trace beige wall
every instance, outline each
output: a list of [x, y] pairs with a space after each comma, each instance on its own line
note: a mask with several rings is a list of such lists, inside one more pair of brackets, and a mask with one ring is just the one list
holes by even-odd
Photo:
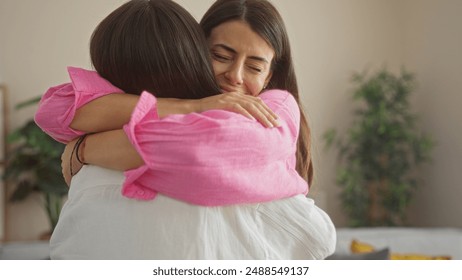
[[445, 226], [450, 225], [462, 227], [462, 221], [460, 214], [462, 210], [460, 200], [462, 196], [462, 186], [459, 179], [461, 171], [460, 162], [462, 158], [462, 112], [460, 108], [462, 103], [462, 0], [452, 0], [437, 1], [429, 0], [408, 0], [403, 7], [406, 15], [404, 27], [405, 37], [404, 61], [407, 66], [415, 71], [419, 78], [420, 83], [416, 108], [421, 114], [423, 126], [434, 135], [438, 143], [434, 153], [434, 162], [431, 168], [426, 168], [422, 174], [425, 183], [419, 191], [415, 198], [410, 217], [414, 224], [424, 226]]
[[[461, 36], [455, 36], [461, 25], [461, 1], [402, 0], [272, 0], [285, 19], [291, 38], [298, 77], [304, 105], [308, 113], [313, 131], [316, 167], [316, 182], [311, 194], [332, 217], [338, 226], [345, 225], [345, 218], [338, 199], [338, 189], [335, 185], [335, 154], [323, 151], [322, 134], [326, 129], [333, 127], [343, 130], [350, 122], [349, 76], [355, 71], [379, 68], [384, 65], [395, 72], [404, 63], [408, 69], [417, 73], [421, 87], [416, 98], [416, 110], [421, 114], [426, 130], [438, 137], [439, 145], [435, 152], [434, 166], [425, 170], [426, 185], [420, 189], [411, 212], [411, 223], [415, 225], [436, 226], [462, 226], [457, 214], [461, 209], [457, 200], [461, 193], [457, 178], [458, 169], [457, 160], [461, 158], [461, 132], [457, 123], [461, 118], [455, 107], [460, 101], [461, 79], [457, 76], [462, 66], [461, 55], [455, 51], [461, 49]], [[25, 99], [41, 94], [50, 86], [67, 81], [65, 70], [66, 65], [89, 67], [88, 40], [93, 29], [100, 20], [124, 1], [120, 0], [50, 0], [32, 1], [0, 0], [0, 81], [9, 85], [11, 106]], [[27, 203], [12, 205], [8, 208], [8, 237], [12, 240], [34, 239], [48, 227], [46, 219], [41, 209], [38, 197], [31, 197]], [[177, 0], [198, 19], [213, 0]], [[16, 127], [34, 114], [33, 108], [11, 114], [11, 126]]]
[[[46, 89], [52, 85], [65, 82], [68, 78], [65, 70], [67, 65], [89, 67], [88, 40], [94, 27], [104, 16], [125, 1], [119, 0], [78, 1], [64, 0], [45, 0], [41, 1], [27, 0], [23, 1], [9, 0], [0, 0], [0, 81], [8, 85], [10, 96], [11, 128], [16, 127], [33, 116], [34, 108], [17, 111], [13, 110], [14, 105], [29, 98], [43, 94]], [[49, 228], [48, 223], [42, 207], [41, 197], [31, 196], [25, 203], [12, 204], [7, 209], [7, 228], [6, 237], [11, 240], [22, 240], [35, 239]]]
[[315, 183], [311, 193], [317, 200], [319, 205], [326, 209], [338, 226], [345, 225], [345, 218], [338, 198], [339, 189], [335, 184], [335, 153], [325, 151], [322, 136], [326, 129], [335, 127], [341, 131], [350, 123], [350, 78], [353, 72], [368, 69], [376, 69], [384, 65], [393, 70], [398, 69], [401, 63], [402, 49], [402, 42], [400, 1], [384, 1], [380, 0], [348, 1], [329, 0], [319, 1], [301, 1], [291, 1], [292, 5], [284, 5], [285, 1], [275, 2], [286, 20], [291, 38], [291, 42], [295, 53], [296, 69], [305, 107], [310, 119], [314, 143]]

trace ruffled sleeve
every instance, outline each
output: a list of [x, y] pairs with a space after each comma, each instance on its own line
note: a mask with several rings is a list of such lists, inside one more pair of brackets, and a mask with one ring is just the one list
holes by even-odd
[[[149, 120], [157, 120], [159, 119], [157, 111], [157, 99], [149, 93], [143, 92], [141, 95], [136, 107], [132, 113], [130, 122], [124, 126], [124, 130], [131, 143], [143, 159], [145, 163], [149, 164], [152, 157], [148, 156], [142, 148], [143, 143], [143, 137], [146, 133], [145, 128]], [[153, 199], [157, 193], [153, 188], [147, 188], [137, 180], [141, 177], [149, 175], [151, 171], [146, 164], [138, 168], [126, 171], [124, 174], [126, 179], [123, 184], [122, 190], [122, 194], [127, 197], [145, 200]]]
[[50, 88], [43, 96], [40, 101], [38, 110], [35, 114], [34, 119], [37, 125], [46, 133], [57, 141], [64, 143], [66, 143], [79, 136], [84, 134], [84, 132], [72, 129], [69, 126], [74, 117], [76, 109], [75, 105], [76, 93], [71, 83], [69, 83]]
[[159, 120], [157, 109], [157, 99], [151, 94], [147, 92], [143, 92], [141, 95], [136, 107], [132, 113], [129, 123], [124, 126], [124, 130], [132, 145], [133, 145], [144, 161], [148, 166], [152, 165], [152, 159], [154, 155], [147, 154], [145, 147], [142, 146], [146, 144], [146, 135], [149, 139], [149, 135], [150, 131], [148, 128], [150, 126], [150, 122], [154, 121]]
[[77, 110], [86, 104], [100, 97], [113, 93], [123, 93], [120, 89], [112, 85], [106, 80], [102, 78], [95, 72], [73, 67], [68, 67], [68, 71], [72, 82], [49, 88], [41, 99], [38, 109], [34, 117], [36, 124], [46, 133], [59, 142], [66, 143], [84, 134], [85, 132], [70, 128], [70, 125], [73, 120]]

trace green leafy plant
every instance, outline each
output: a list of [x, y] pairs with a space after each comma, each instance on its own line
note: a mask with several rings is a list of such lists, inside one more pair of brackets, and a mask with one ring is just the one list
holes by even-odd
[[353, 97], [354, 102], [361, 104], [354, 114], [355, 116], [352, 126], [340, 137], [335, 129], [328, 130], [324, 135], [327, 149], [336, 146], [338, 154], [339, 162], [337, 177], [337, 183], [342, 189], [341, 196], [343, 205], [350, 219], [350, 226], [392, 226], [406, 224], [406, 211], [411, 201], [412, 195], [419, 183], [417, 169], [421, 164], [431, 160], [430, 156], [434, 143], [431, 137], [420, 131], [417, 127], [418, 117], [411, 112], [409, 98], [415, 89], [415, 76], [403, 69], [399, 77], [384, 69], [369, 77], [365, 74], [355, 74], [352, 80], [356, 86]]
[[[7, 163], [4, 176], [15, 187], [10, 197], [10, 201], [15, 202], [23, 200], [33, 192], [37, 191], [43, 193], [44, 200], [43, 205], [48, 217], [51, 227], [50, 233], [55, 229], [62, 206], [64, 195], [68, 193], [68, 188], [63, 178], [61, 171], [61, 155], [64, 149], [64, 145], [56, 141], [46, 134], [37, 126], [33, 120], [29, 120], [23, 125], [8, 135], [8, 141], [11, 145], [8, 155]], [[37, 103], [39, 99], [35, 98], [19, 104], [16, 108], [19, 109]]]

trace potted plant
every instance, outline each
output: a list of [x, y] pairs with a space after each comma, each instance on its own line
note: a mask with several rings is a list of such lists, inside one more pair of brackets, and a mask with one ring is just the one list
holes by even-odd
[[[68, 193], [68, 188], [63, 178], [61, 171], [61, 155], [64, 149], [64, 145], [56, 141], [46, 134], [37, 126], [33, 120], [29, 120], [23, 125], [8, 135], [8, 142], [12, 145], [8, 153], [7, 163], [4, 176], [15, 187], [9, 199], [13, 202], [21, 201], [33, 192], [38, 191], [42, 193], [44, 198], [43, 205], [50, 223], [50, 232], [45, 234], [44, 239], [47, 235], [51, 234], [57, 223], [62, 206], [63, 198]], [[35, 98], [18, 105], [17, 109], [37, 103], [39, 99]]]
[[395, 75], [384, 69], [372, 75], [360, 74], [355, 74], [352, 79], [356, 87], [353, 93], [353, 100], [360, 105], [354, 113], [354, 120], [343, 136], [339, 136], [335, 129], [329, 130], [323, 135], [328, 148], [333, 146], [337, 147], [338, 157], [337, 184], [342, 188], [341, 195], [343, 206], [350, 219], [350, 226], [393, 226], [406, 224], [406, 211], [411, 201], [412, 195], [419, 183], [417, 169], [422, 164], [431, 160], [430, 155], [434, 142], [431, 137], [419, 130], [417, 125], [418, 117], [411, 111], [409, 99], [415, 88], [415, 76], [402, 69], [401, 75]]

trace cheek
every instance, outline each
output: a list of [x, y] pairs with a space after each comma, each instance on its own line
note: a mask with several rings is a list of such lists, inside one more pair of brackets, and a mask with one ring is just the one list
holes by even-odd
[[227, 68], [225, 64], [216, 61], [212, 61], [212, 65], [215, 77], [217, 77], [223, 74], [227, 71]]
[[254, 96], [258, 96], [261, 92], [263, 89], [265, 82], [265, 80], [261, 78], [254, 78], [253, 80], [249, 80], [246, 85], [249, 92]]

